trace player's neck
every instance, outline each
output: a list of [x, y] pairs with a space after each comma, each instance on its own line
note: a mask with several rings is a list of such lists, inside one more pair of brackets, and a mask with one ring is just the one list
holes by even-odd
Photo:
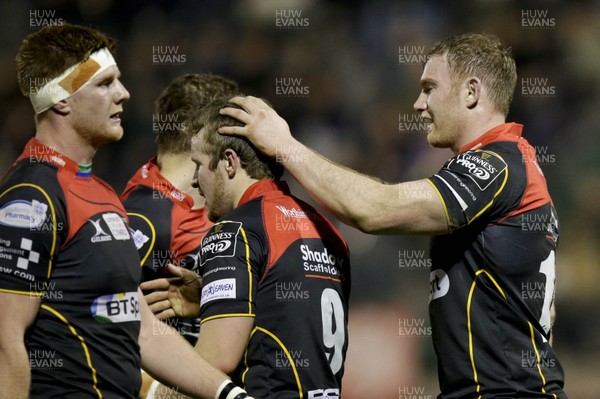
[[505, 123], [505, 117], [499, 113], [493, 113], [491, 114], [479, 115], [466, 125], [468, 126], [464, 131], [466, 133], [462, 135], [460, 140], [452, 147], [452, 151], [456, 154], [459, 153], [462, 147], [474, 141], [478, 138], [492, 129]]
[[198, 190], [192, 187], [191, 183], [193, 179], [195, 170], [195, 166], [189, 154], [178, 154], [163, 152], [157, 154], [157, 162], [161, 175], [169, 181], [174, 186], [181, 191], [191, 196], [194, 201], [194, 209], [203, 207], [205, 202], [204, 197], [200, 196]]
[[236, 180], [232, 189], [233, 199], [234, 208], [237, 208], [242, 197], [250, 187], [255, 183], [259, 181], [259, 180], [249, 177], [245, 172], [240, 176], [236, 176]]
[[97, 150], [98, 149], [86, 140], [71, 127], [68, 123], [64, 123], [61, 119], [45, 118], [37, 122], [36, 139], [46, 146], [80, 164], [90, 164]]

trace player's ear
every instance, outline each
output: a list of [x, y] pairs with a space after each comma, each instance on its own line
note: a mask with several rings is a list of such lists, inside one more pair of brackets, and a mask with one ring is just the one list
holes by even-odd
[[62, 115], [66, 115], [71, 112], [70, 106], [68, 101], [66, 99], [60, 101], [52, 107], [53, 110], [58, 113]]
[[241, 166], [241, 161], [236, 152], [232, 149], [227, 148], [224, 152], [225, 162], [225, 169], [227, 173], [229, 178], [233, 178], [238, 171], [240, 170]]
[[479, 78], [475, 77], [470, 77], [466, 82], [466, 101], [465, 103], [468, 108], [471, 109], [475, 107], [479, 101], [482, 89], [481, 82]]

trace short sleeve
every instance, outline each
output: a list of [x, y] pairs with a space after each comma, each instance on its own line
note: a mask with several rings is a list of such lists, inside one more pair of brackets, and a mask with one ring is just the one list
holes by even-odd
[[260, 250], [263, 246], [258, 236], [251, 231], [247, 231], [243, 223], [235, 220], [216, 223], [203, 240], [200, 253], [200, 259], [203, 278], [203, 286], [201, 294], [201, 315], [202, 322], [219, 317], [255, 317], [255, 300], [259, 276]]
[[51, 196], [43, 187], [32, 183], [4, 184], [0, 190], [0, 291], [38, 296], [42, 296], [51, 273], [55, 255], [59, 248], [61, 232], [66, 228], [66, 224], [60, 218], [61, 212], [57, 210], [56, 198]]
[[455, 230], [469, 224], [492, 210], [493, 205], [504, 188], [508, 178], [508, 166], [504, 159], [497, 153], [487, 150], [476, 150], [462, 153], [450, 159], [439, 172], [428, 179], [436, 189], [442, 199], [447, 216], [450, 229]]

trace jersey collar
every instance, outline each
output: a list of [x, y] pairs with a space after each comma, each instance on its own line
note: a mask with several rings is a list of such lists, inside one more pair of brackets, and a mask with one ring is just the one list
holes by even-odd
[[508, 122], [498, 126], [488, 131], [473, 141], [465, 145], [460, 148], [460, 153], [471, 150], [475, 150], [490, 143], [500, 141], [516, 141], [521, 138], [523, 126], [524, 125], [512, 122]]
[[264, 179], [256, 182], [249, 186], [242, 196], [239, 201], [238, 206], [240, 206], [249, 201], [256, 198], [263, 196], [268, 193], [279, 192], [283, 195], [289, 195], [290, 192], [287, 183], [283, 181], [276, 181], [268, 179]]
[[79, 169], [79, 165], [75, 161], [56, 151], [50, 147], [42, 143], [33, 136], [27, 143], [23, 152], [19, 158], [19, 160], [27, 158], [32, 162], [42, 162], [51, 164], [60, 169], [64, 169], [73, 174], [74, 175], [78, 173]]
[[152, 157], [149, 161], [140, 168], [136, 174], [130, 181], [125, 191], [126, 192], [139, 185], [150, 187], [155, 190], [160, 192], [169, 198], [171, 198], [176, 202], [182, 203], [191, 209], [194, 204], [193, 198], [188, 194], [180, 190], [176, 187], [160, 173], [160, 169], [157, 164], [156, 157]]

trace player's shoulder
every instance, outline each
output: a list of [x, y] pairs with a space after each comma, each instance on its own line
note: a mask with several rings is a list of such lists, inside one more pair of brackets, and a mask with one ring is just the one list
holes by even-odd
[[494, 155], [498, 158], [500, 158], [510, 165], [512, 161], [516, 159], [521, 160], [523, 148], [523, 146], [529, 146], [527, 140], [520, 138], [516, 138], [512, 140], [495, 141], [487, 144], [478, 150], [474, 151], [482, 151]]
[[155, 163], [149, 162], [139, 168], [131, 177], [127, 182], [126, 186], [121, 195], [121, 200], [125, 202], [131, 195], [150, 197], [154, 195], [153, 193], [172, 185], [160, 174]]
[[323, 214], [322, 214], [310, 204], [290, 194], [273, 197], [266, 197], [263, 201], [262, 209], [264, 213], [269, 214], [266, 216], [275, 217], [282, 216], [287, 218], [306, 219], [310, 220], [316, 223], [321, 223], [327, 220]]
[[237, 207], [230, 212], [214, 224], [209, 233], [210, 234], [213, 232], [218, 231], [226, 226], [231, 229], [237, 230], [240, 228], [248, 232], [252, 232], [255, 234], [264, 234], [264, 222], [263, 215], [264, 211], [262, 198], [256, 198]]
[[54, 214], [59, 209], [63, 209], [59, 205], [64, 203], [64, 191], [60, 184], [57, 176], [58, 168], [48, 163], [32, 162], [27, 158], [15, 163], [12, 168], [8, 171], [0, 185], [0, 225], [22, 228], [26, 227], [30, 228], [42, 226], [48, 212]]
[[51, 183], [56, 180], [56, 178], [60, 169], [59, 167], [51, 163], [31, 158], [21, 158], [13, 164], [6, 174], [3, 179], [3, 183], [9, 180], [17, 180], [29, 182], [47, 182]]
[[324, 215], [311, 205], [304, 201], [292, 195], [286, 195], [275, 199], [267, 200], [263, 206], [265, 215], [265, 221], [276, 231], [295, 231], [303, 236], [326, 237], [332, 241], [335, 237], [346, 245], [344, 238], [332, 222]]
[[0, 185], [0, 189], [3, 193], [8, 190], [21, 189], [35, 189], [55, 192], [62, 189], [59, 179], [59, 168], [49, 163], [41, 162], [35, 162], [28, 159], [22, 159], [14, 164], [5, 175]]
[[494, 156], [494, 159], [498, 159], [497, 163], [501, 163], [504, 167], [508, 178], [509, 185], [522, 185], [526, 184], [527, 178], [527, 168], [532, 162], [535, 163], [536, 155], [534, 147], [531, 146], [526, 139], [519, 137], [512, 140], [508, 140], [489, 143], [480, 150]]
[[100, 188], [106, 191], [106, 193], [112, 196], [113, 195], [118, 198], [118, 195], [112, 186], [108, 183], [102, 179], [94, 175], [93, 174], [90, 178], [94, 180], [94, 181], [98, 186]]
[[466, 176], [477, 185], [480, 190], [484, 190], [494, 182], [504, 180], [507, 176], [515, 173], [519, 174], [524, 170], [523, 157], [516, 142], [494, 142], [480, 148], [462, 152], [449, 159], [442, 168], [456, 175], [462, 176]]
[[149, 185], [137, 185], [125, 191], [121, 196], [123, 204], [128, 213], [138, 213], [151, 218], [162, 218], [171, 219], [171, 214], [176, 203], [169, 193], [158, 189]]

